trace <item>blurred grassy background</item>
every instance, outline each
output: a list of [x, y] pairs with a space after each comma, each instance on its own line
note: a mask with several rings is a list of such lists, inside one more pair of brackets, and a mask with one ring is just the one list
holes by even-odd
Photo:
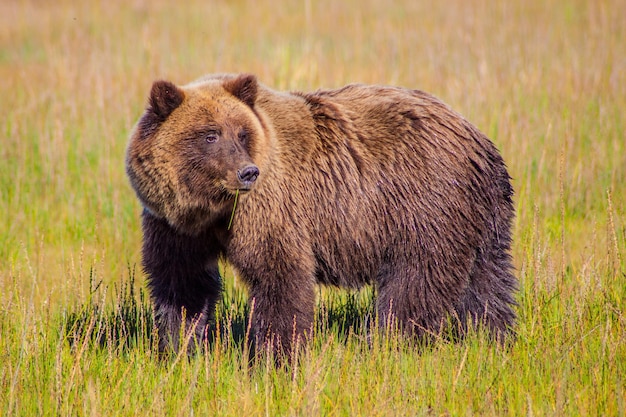
[[[124, 174], [124, 155], [129, 131], [144, 107], [151, 83], [161, 77], [181, 84], [210, 72], [252, 72], [271, 88], [304, 90], [340, 86], [350, 82], [390, 84], [425, 90], [444, 100], [485, 132], [501, 150], [514, 179], [518, 214], [515, 225], [514, 259], [522, 285], [520, 300], [520, 331], [535, 353], [556, 348], [559, 341], [591, 338], [613, 353], [596, 359], [596, 348], [571, 352], [602, 364], [596, 381], [592, 364], [584, 384], [610, 381], [619, 387], [603, 404], [624, 392], [626, 263], [626, 144], [626, 3], [621, 0], [521, 1], [454, 0], [446, 2], [412, 1], [199, 1], [37, 1], [7, 0], [0, 3], [0, 116], [0, 309], [3, 318], [27, 326], [90, 296], [90, 280], [113, 286], [127, 279], [129, 269], [140, 262], [139, 206]], [[584, 397], [587, 390], [574, 385], [573, 390]], [[556, 380], [569, 382], [570, 375], [559, 375]], [[542, 345], [545, 336], [553, 337], [552, 344]], [[562, 395], [573, 394], [564, 382]]]

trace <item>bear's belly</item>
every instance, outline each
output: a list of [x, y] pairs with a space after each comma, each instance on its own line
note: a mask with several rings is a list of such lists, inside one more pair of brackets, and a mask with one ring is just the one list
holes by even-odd
[[316, 279], [319, 284], [340, 287], [344, 287], [357, 289], [365, 285], [373, 283], [374, 278], [374, 267], [365, 268], [361, 265], [339, 265], [336, 260], [332, 263], [334, 266], [318, 252], [315, 254], [316, 266], [315, 275]]

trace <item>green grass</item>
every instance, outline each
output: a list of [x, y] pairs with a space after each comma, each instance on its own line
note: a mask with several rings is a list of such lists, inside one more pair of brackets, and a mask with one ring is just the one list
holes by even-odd
[[[0, 356], [0, 414], [5, 415], [536, 415], [626, 415], [626, 60], [626, 4], [620, 0], [490, 2], [483, 0], [442, 2], [402, 1], [297, 1], [271, 2], [63, 1], [52, 3], [10, 0], [0, 3]], [[247, 311], [245, 291], [225, 266], [226, 292], [218, 310], [218, 333], [208, 349], [193, 357], [159, 358], [155, 349], [151, 312], [140, 270], [140, 208], [124, 173], [124, 154], [130, 128], [141, 113], [152, 81], [162, 77], [182, 84], [207, 72], [255, 72], [264, 83], [279, 89], [312, 89], [358, 82], [393, 84], [426, 90], [443, 99], [489, 135], [501, 150], [514, 179], [517, 211], [512, 252], [520, 281], [518, 338], [508, 349], [492, 345], [480, 331], [459, 343], [440, 342], [420, 349], [395, 335], [371, 331], [372, 293], [322, 290], [313, 338], [292, 367], [276, 368], [262, 360], [250, 363], [246, 347]]]

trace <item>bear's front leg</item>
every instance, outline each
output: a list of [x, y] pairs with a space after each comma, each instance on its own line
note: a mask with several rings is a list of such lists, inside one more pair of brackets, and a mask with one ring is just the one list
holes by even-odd
[[[218, 250], [214, 239], [207, 235], [189, 236], [178, 233], [163, 219], [156, 218], [145, 209], [143, 215], [143, 265], [155, 310], [155, 314], [159, 335], [159, 351], [177, 351], [181, 346], [181, 335], [189, 337], [188, 352], [193, 351], [195, 345], [206, 337], [207, 327], [214, 315], [215, 305], [221, 291], [221, 278], [219, 274], [217, 258]], [[180, 327], [185, 317], [184, 329]]]
[[315, 289], [313, 280], [301, 275], [294, 275], [286, 276], [278, 274], [256, 281], [251, 287], [250, 293], [251, 319], [252, 329], [257, 352], [264, 351], [271, 351], [277, 359], [291, 358], [295, 348], [304, 343], [307, 336], [312, 331], [315, 303]]

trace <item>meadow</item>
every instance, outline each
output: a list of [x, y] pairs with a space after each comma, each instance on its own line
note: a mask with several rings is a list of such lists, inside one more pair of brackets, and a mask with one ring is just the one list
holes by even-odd
[[[165, 0], [56, 1], [6, 0], [0, 3], [0, 402], [0, 414], [7, 416], [264, 415], [418, 416], [493, 415], [617, 416], [626, 414], [626, 5], [623, 0], [402, 1], [368, 0], [205, 1], [169, 2]], [[425, 90], [444, 100], [491, 137], [507, 162], [516, 192], [513, 255], [519, 282], [517, 340], [506, 349], [492, 344], [480, 331], [457, 343], [442, 341], [421, 350], [390, 332], [368, 332], [373, 290], [356, 293], [320, 288], [316, 328], [310, 343], [293, 365], [279, 368], [262, 361], [248, 363], [245, 290], [224, 264], [225, 296], [218, 309], [217, 330], [210, 347], [195, 356], [159, 359], [154, 344], [152, 316], [140, 265], [140, 207], [125, 176], [124, 159], [129, 132], [145, 106], [150, 86], [156, 78], [183, 84], [211, 72], [251, 72], [272, 88], [306, 90], [358, 82], [398, 85]]]

